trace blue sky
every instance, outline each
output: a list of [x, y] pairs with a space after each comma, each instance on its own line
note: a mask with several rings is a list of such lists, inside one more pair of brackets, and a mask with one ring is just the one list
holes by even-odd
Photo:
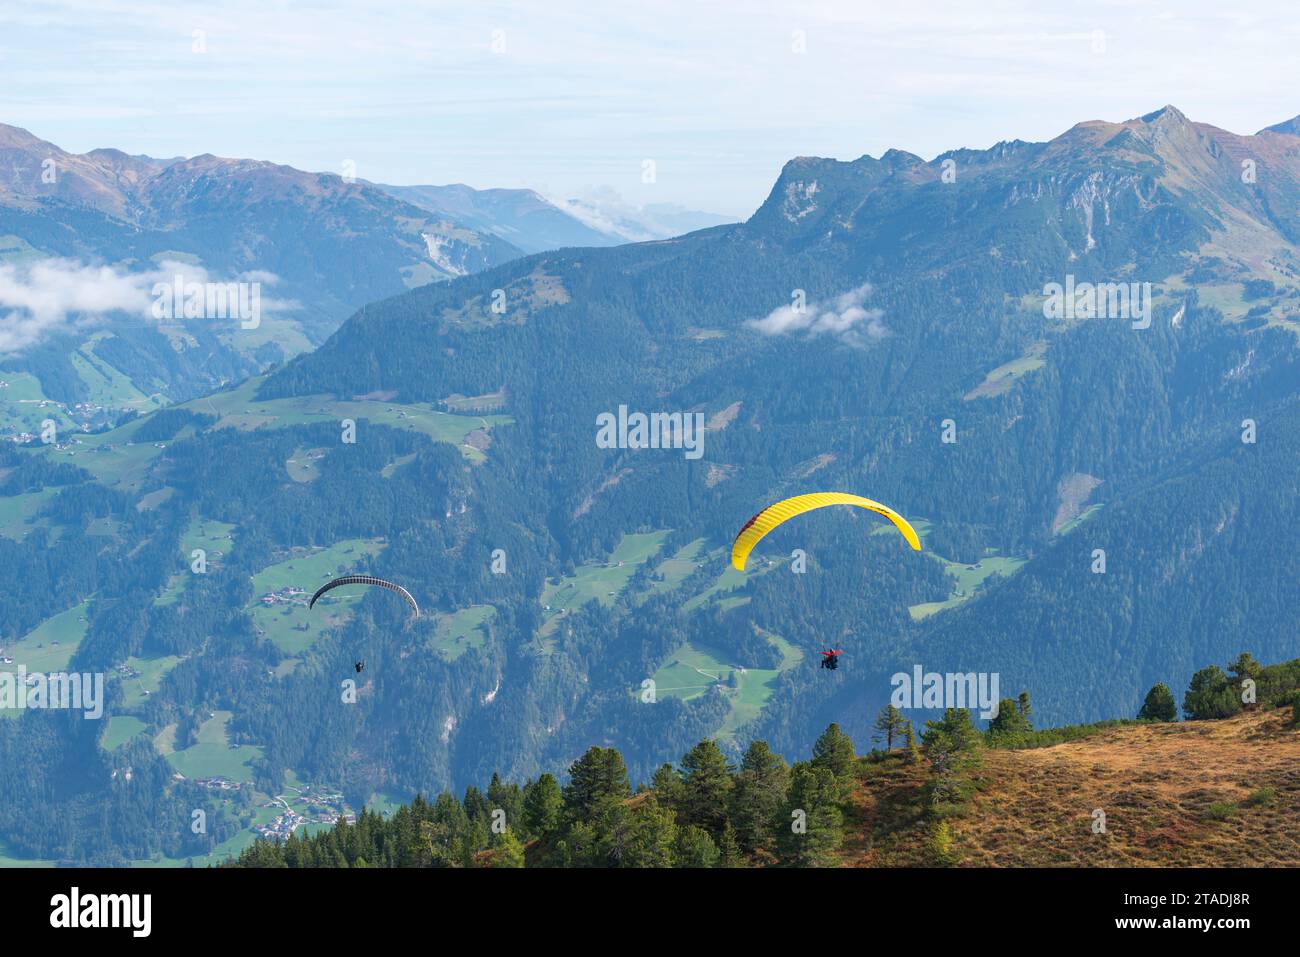
[[[718, 2], [663, 0], [635, 2], [430, 3], [328, 2], [29, 2], [5, 0], [0, 15], [0, 119], [77, 152], [105, 145], [158, 156], [213, 154], [274, 160], [307, 169], [340, 172], [348, 159], [362, 178], [399, 184], [464, 182], [474, 186], [530, 187], [552, 196], [575, 196], [610, 187], [633, 203], [668, 202], [745, 217], [762, 201], [785, 160], [799, 154], [851, 159], [897, 147], [929, 158], [952, 147], [987, 147], [1001, 139], [1047, 140], [1082, 119], [1127, 119], [1171, 102], [1192, 118], [1245, 134], [1300, 113], [1294, 66], [1300, 19], [1285, 3], [1123, 2]], [[655, 161], [655, 182], [641, 181], [646, 159]]]

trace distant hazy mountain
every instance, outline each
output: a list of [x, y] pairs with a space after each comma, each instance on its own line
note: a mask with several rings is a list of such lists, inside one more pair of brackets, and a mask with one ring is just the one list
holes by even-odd
[[613, 190], [602, 190], [580, 199], [550, 200], [532, 190], [518, 189], [477, 190], [461, 184], [446, 186], [380, 186], [389, 193], [432, 212], [446, 214], [477, 229], [496, 235], [531, 253], [572, 246], [606, 246], [624, 243], [665, 239], [735, 220], [670, 204], [650, 204], [639, 208], [625, 202]]
[[428, 211], [449, 216], [475, 229], [497, 236], [530, 253], [566, 247], [606, 246], [625, 241], [622, 237], [595, 229], [554, 205], [530, 189], [491, 189], [477, 190], [461, 184], [443, 186], [378, 186], [389, 194]]
[[589, 227], [622, 242], [637, 242], [667, 239], [697, 230], [734, 222], [734, 218], [694, 210], [668, 203], [649, 204], [639, 207], [628, 203], [612, 189], [595, 190], [582, 197], [554, 201], [556, 205]]

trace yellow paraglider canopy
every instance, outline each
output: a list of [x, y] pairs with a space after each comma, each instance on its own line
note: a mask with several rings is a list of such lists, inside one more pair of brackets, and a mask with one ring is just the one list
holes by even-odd
[[765, 536], [780, 524], [804, 512], [832, 505], [852, 505], [870, 510], [889, 518], [903, 535], [914, 550], [921, 550], [920, 540], [915, 530], [903, 517], [885, 505], [857, 495], [837, 492], [825, 492], [800, 495], [780, 501], [765, 508], [748, 521], [741, 529], [732, 546], [731, 559], [734, 568], [743, 571], [750, 551]]

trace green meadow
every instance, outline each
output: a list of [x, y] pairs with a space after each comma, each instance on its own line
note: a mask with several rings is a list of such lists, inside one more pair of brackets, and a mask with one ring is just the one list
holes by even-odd
[[1047, 348], [1046, 342], [1039, 341], [1030, 346], [1025, 354], [1002, 365], [987, 373], [983, 382], [969, 392], [963, 397], [966, 401], [1003, 395], [1011, 391], [1016, 382], [1027, 375], [1044, 367]]
[[155, 738], [155, 746], [180, 773], [189, 779], [219, 777], [242, 783], [252, 782], [252, 762], [261, 758], [262, 748], [254, 746], [230, 746], [225, 728], [232, 715], [230, 711], [218, 711], [202, 722], [197, 732], [195, 744], [182, 750], [175, 750], [175, 725], [170, 725]]
[[146, 730], [147, 726], [142, 720], [130, 715], [114, 715], [108, 719], [107, 726], [99, 745], [106, 751], [115, 750]]
[[661, 549], [669, 530], [659, 530], [654, 532], [625, 534], [606, 562], [578, 566], [573, 575], [554, 580], [548, 580], [541, 597], [546, 621], [542, 629], [542, 635], [549, 634], [557, 625], [562, 614], [570, 614], [589, 602], [595, 600], [606, 606], [612, 606], [638, 569]]
[[[370, 562], [387, 544], [381, 539], [351, 539], [338, 542], [328, 547], [309, 551], [303, 550], [289, 558], [266, 567], [253, 576], [254, 601], [249, 610], [261, 635], [289, 654], [297, 655], [312, 645], [322, 634], [344, 621], [357, 601], [370, 589], [363, 585], [341, 586], [322, 598], [313, 610], [308, 611], [307, 604], [312, 593], [331, 578], [350, 573], [364, 573], [370, 570]], [[301, 590], [301, 594], [269, 604], [263, 603], [262, 597], [291, 587]]]
[[500, 415], [463, 415], [442, 411], [430, 403], [402, 404], [369, 398], [346, 400], [321, 395], [265, 400], [256, 400], [255, 395], [263, 380], [259, 377], [249, 380], [235, 389], [189, 401], [181, 407], [219, 417], [215, 427], [248, 430], [263, 428], [276, 428], [323, 422], [338, 423], [345, 419], [357, 421], [359, 430], [367, 422], [418, 432], [436, 441], [456, 445], [467, 459], [476, 462], [485, 460], [478, 443], [467, 442], [473, 432], [486, 433], [496, 426], [512, 423], [511, 417]]
[[1055, 533], [1057, 535], [1065, 535], [1072, 531], [1092, 516], [1103, 507], [1101, 503], [1096, 503], [1089, 506], [1082, 512], [1074, 518], [1069, 521], [1064, 523]]
[[45, 488], [40, 490], [10, 496], [0, 497], [0, 535], [15, 540], [22, 540], [33, 528], [47, 523], [35, 519], [36, 514], [52, 499], [57, 490], [53, 488]]
[[84, 637], [88, 624], [85, 618], [87, 602], [83, 602], [47, 619], [16, 642], [4, 645], [4, 655], [14, 659], [13, 663], [0, 665], [0, 671], [16, 671], [21, 664], [30, 672], [57, 672], [66, 670], [73, 654]]
[[748, 597], [731, 594], [744, 587], [752, 576], [763, 574], [788, 562], [788, 558], [767, 559], [751, 554], [744, 571], [738, 571], [730, 564], [730, 553], [728, 549], [717, 549], [704, 555], [703, 561], [715, 567], [725, 561], [725, 566], [710, 586], [686, 601], [681, 608], [683, 613], [692, 613], [717, 598], [724, 611], [748, 602]]
[[168, 405], [168, 399], [159, 393], [147, 395], [137, 387], [129, 377], [96, 354], [95, 345], [111, 334], [97, 332], [70, 356], [71, 364], [86, 387], [87, 402], [109, 408], [131, 408], [143, 413]]
[[953, 590], [945, 601], [920, 603], [909, 607], [909, 613], [914, 621], [920, 621], [932, 615], [956, 606], [970, 598], [981, 584], [991, 576], [1009, 577], [1027, 562], [1024, 558], [990, 555], [973, 564], [959, 563], [931, 555], [944, 565], [944, 570], [953, 579]]
[[486, 640], [486, 624], [496, 612], [492, 605], [473, 605], [449, 614], [440, 614], [437, 619], [434, 641], [435, 647], [442, 656], [450, 660], [455, 660], [467, 651], [482, 647]]
[[235, 525], [201, 518], [197, 518], [191, 521], [181, 539], [181, 557], [186, 569], [171, 576], [163, 592], [155, 599], [154, 604], [160, 606], [174, 603], [181, 595], [188, 577], [194, 573], [190, 569], [193, 551], [200, 549], [204, 551], [206, 564], [209, 571], [219, 568], [224, 557], [233, 548]]
[[654, 675], [657, 695], [691, 700], [716, 687], [729, 699], [730, 709], [720, 726], [712, 733], [720, 740], [732, 740], [739, 729], [759, 715], [775, 691], [776, 683], [781, 673], [800, 664], [804, 657], [803, 652], [778, 636], [765, 632], [763, 636], [781, 651], [782, 659], [780, 666], [774, 669], [747, 668], [741, 664], [733, 662], [725, 651], [708, 646], [687, 644], [674, 653]]
[[700, 537], [679, 549], [670, 557], [658, 563], [653, 570], [654, 577], [650, 582], [649, 589], [643, 597], [648, 597], [653, 593], [674, 591], [694, 572], [703, 559], [701, 555], [706, 541]]
[[0, 380], [8, 384], [0, 389], [0, 436], [14, 435], [23, 432], [39, 434], [43, 421], [49, 419], [54, 421], [60, 433], [71, 430], [77, 427], [73, 420], [65, 414], [61, 406], [45, 395], [36, 376], [26, 372], [0, 371]]
[[123, 696], [121, 708], [128, 711], [133, 710], [143, 705], [150, 695], [156, 694], [163, 678], [183, 659], [176, 656], [162, 656], [154, 658], [131, 657], [126, 660], [125, 666], [140, 673], [132, 677], [116, 675], [116, 679], [122, 683]]

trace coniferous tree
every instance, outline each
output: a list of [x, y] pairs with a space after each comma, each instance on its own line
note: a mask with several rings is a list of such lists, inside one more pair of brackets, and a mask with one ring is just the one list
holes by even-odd
[[679, 829], [676, 850], [676, 866], [682, 868], [711, 868], [717, 865], [720, 858], [720, 852], [708, 831], [696, 825], [689, 825]]
[[928, 721], [922, 738], [933, 775], [927, 787], [930, 806], [935, 810], [960, 798], [962, 791], [961, 773], [978, 759], [980, 736], [972, 724], [968, 710], [949, 708], [940, 721]]
[[1021, 709], [1016, 699], [1004, 698], [999, 702], [998, 713], [990, 720], [989, 731], [993, 736], [1011, 737], [1029, 732], [1032, 728], [1025, 714]]
[[540, 838], [547, 836], [559, 827], [563, 803], [562, 791], [553, 775], [546, 773], [528, 788], [523, 805], [523, 815], [527, 834]]
[[718, 866], [730, 868], [743, 866], [744, 862], [743, 854], [737, 839], [735, 828], [729, 819], [724, 826], [722, 833], [717, 843], [720, 854]]
[[800, 763], [792, 770], [790, 791], [784, 808], [783, 823], [778, 831], [777, 845], [781, 862], [788, 866], [807, 867], [832, 865], [842, 838], [842, 817], [839, 807], [839, 785], [830, 769]]
[[681, 777], [675, 768], [670, 763], [665, 763], [656, 770], [652, 778], [651, 787], [661, 805], [671, 809], [675, 812], [680, 810], [684, 796], [684, 790]]
[[492, 813], [503, 811], [509, 828], [521, 828], [524, 822], [523, 807], [523, 791], [516, 783], [505, 784], [498, 773], [494, 772], [486, 794], [486, 801]]
[[1263, 666], [1248, 652], [1242, 652], [1234, 661], [1227, 666], [1230, 673], [1238, 679], [1247, 678], [1258, 679], [1263, 671]]
[[616, 861], [616, 866], [635, 868], [672, 868], [675, 859], [674, 848], [678, 833], [673, 810], [660, 805], [653, 793], [647, 793], [632, 800], [627, 807], [620, 805], [616, 807], [616, 820], [611, 822], [609, 843], [611, 861]]
[[493, 845], [492, 868], [523, 868], [525, 864], [525, 856], [523, 846], [513, 832], [508, 828], [497, 837]]
[[570, 783], [563, 789], [565, 813], [573, 820], [583, 820], [591, 818], [601, 803], [611, 800], [621, 800], [627, 798], [631, 791], [625, 764], [618, 750], [611, 748], [592, 747], [570, 767]]
[[831, 723], [814, 744], [812, 759], [810, 763], [813, 767], [828, 770], [833, 776], [837, 784], [837, 791], [840, 800], [846, 800], [851, 793], [854, 783], [854, 769], [856, 756], [853, 743], [850, 737], [843, 732], [837, 723]]
[[713, 740], [704, 740], [682, 758], [682, 781], [681, 803], [677, 810], [678, 823], [685, 827], [698, 826], [713, 835], [720, 834], [727, 817], [727, 799], [732, 787], [732, 780], [726, 758]]
[[1177, 707], [1171, 691], [1164, 683], [1158, 683], [1150, 689], [1138, 714], [1138, 718], [1155, 721], [1166, 722], [1176, 721], [1177, 715]]
[[904, 730], [904, 746], [905, 754], [904, 759], [907, 764], [915, 764], [920, 762], [921, 755], [916, 736], [912, 723], [909, 721]]
[[887, 751], [892, 751], [895, 738], [902, 736], [904, 724], [907, 720], [901, 711], [891, 703], [886, 706], [879, 714], [874, 727], [877, 732], [876, 740], [883, 740]]
[[1194, 673], [1184, 698], [1183, 707], [1186, 717], [1190, 720], [1202, 720], [1228, 717], [1242, 711], [1242, 703], [1236, 689], [1230, 682], [1226, 674], [1217, 666], [1212, 665]]
[[777, 824], [776, 818], [786, 798], [789, 785], [789, 769], [782, 757], [772, 752], [766, 741], [753, 741], [743, 755], [731, 797], [731, 820], [734, 824], [736, 840], [743, 852], [751, 854], [769, 853], [773, 850], [774, 828]]

